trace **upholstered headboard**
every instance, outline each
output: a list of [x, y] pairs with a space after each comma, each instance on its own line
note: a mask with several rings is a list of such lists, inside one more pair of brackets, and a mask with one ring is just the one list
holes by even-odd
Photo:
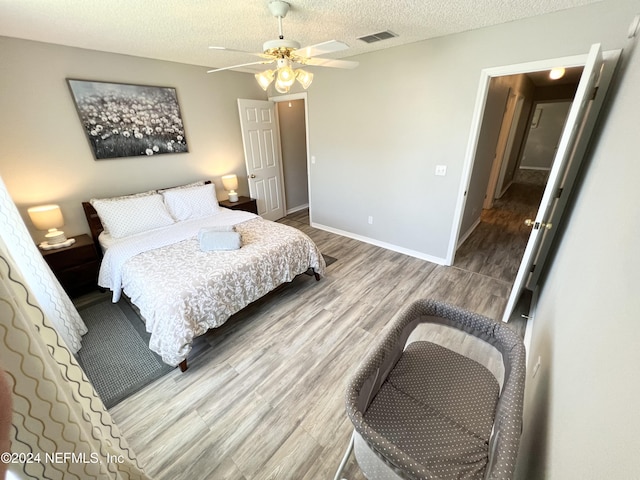
[[[97, 212], [90, 202], [82, 202], [83, 209], [90, 229], [90, 233], [93, 240], [95, 244], [96, 248], [100, 255], [102, 255], [102, 248], [100, 245], [98, 238], [100, 234], [104, 229], [103, 225]], [[166, 190], [172, 188], [177, 188], [175, 187], [168, 187], [166, 188], [158, 189], [158, 191]], [[211, 180], [208, 180], [203, 183], [206, 184], [211, 184]]]

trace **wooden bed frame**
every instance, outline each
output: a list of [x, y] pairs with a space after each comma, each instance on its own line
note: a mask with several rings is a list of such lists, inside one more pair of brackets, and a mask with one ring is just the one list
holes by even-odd
[[[98, 239], [99, 235], [104, 231], [104, 227], [99, 217], [97, 212], [91, 203], [87, 202], [82, 202], [82, 206], [90, 229], [90, 233], [100, 257], [102, 259], [102, 248]], [[188, 367], [187, 363], [187, 359], [184, 359], [179, 365], [181, 372], [186, 371]], [[314, 276], [317, 281], [321, 280], [319, 274], [314, 271]], [[209, 184], [212, 182], [208, 180], [204, 184]]]

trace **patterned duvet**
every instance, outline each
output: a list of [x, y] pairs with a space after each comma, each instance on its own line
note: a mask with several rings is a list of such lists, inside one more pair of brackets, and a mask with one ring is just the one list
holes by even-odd
[[[185, 239], [137, 253], [141, 248], [129, 248], [129, 253], [116, 262], [109, 256], [128, 249], [110, 247], [105, 255], [99, 281], [101, 285], [114, 290], [114, 302], [119, 297], [118, 284], [138, 308], [151, 335], [149, 347], [161, 356], [165, 364], [176, 365], [186, 359], [193, 339], [210, 329], [220, 326], [232, 315], [278, 286], [311, 268], [320, 275], [324, 274], [325, 264], [321, 254], [311, 239], [297, 229], [247, 214], [243, 218], [234, 212], [231, 223], [242, 236], [242, 248], [232, 251], [200, 251], [195, 226], [185, 235]], [[168, 243], [160, 239], [159, 244]], [[117, 278], [112, 278], [117, 270]]]

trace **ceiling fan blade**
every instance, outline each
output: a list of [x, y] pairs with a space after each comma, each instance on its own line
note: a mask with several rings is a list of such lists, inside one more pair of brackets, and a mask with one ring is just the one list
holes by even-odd
[[313, 58], [302, 58], [300, 63], [307, 65], [326, 67], [339, 68], [348, 69], [352, 69], [356, 68], [360, 62], [344, 60], [315, 57]]
[[271, 61], [259, 61], [242, 64], [235, 65], [227, 67], [218, 68], [216, 69], [208, 70], [207, 73], [213, 73], [232, 69], [239, 68], [252, 65], [263, 64], [267, 64], [272, 63], [272, 59]]
[[334, 40], [330, 40], [324, 42], [309, 46], [297, 49], [295, 53], [300, 56], [307, 57], [307, 58], [325, 54], [330, 53], [336, 52], [348, 49], [349, 47], [348, 45], [342, 42]]
[[229, 48], [225, 47], [215, 46], [209, 46], [208, 48], [213, 50], [226, 51], [231, 52], [242, 53], [255, 56], [259, 56], [265, 58], [270, 58], [272, 57], [261, 52], [251, 52], [243, 50]]

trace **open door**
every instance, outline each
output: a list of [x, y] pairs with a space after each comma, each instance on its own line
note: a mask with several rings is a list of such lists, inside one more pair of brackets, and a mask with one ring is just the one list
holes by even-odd
[[283, 192], [281, 151], [279, 129], [274, 102], [257, 100], [238, 99], [238, 103], [242, 136], [250, 195], [257, 201], [258, 214], [266, 219], [275, 221], [285, 216], [285, 209]]
[[532, 232], [530, 236], [504, 312], [502, 320], [507, 322], [531, 273], [534, 260], [538, 255], [543, 238], [547, 231], [554, 228], [551, 218], [554, 214], [557, 204], [559, 188], [572, 160], [580, 163], [583, 156], [573, 155], [578, 137], [580, 132], [582, 138], [590, 136], [590, 132], [586, 132], [583, 127], [585, 123], [589, 104], [593, 100], [603, 64], [603, 59], [600, 44], [596, 44], [591, 47], [573, 102], [566, 121], [543, 195], [535, 220], [526, 220], [532, 228]]

